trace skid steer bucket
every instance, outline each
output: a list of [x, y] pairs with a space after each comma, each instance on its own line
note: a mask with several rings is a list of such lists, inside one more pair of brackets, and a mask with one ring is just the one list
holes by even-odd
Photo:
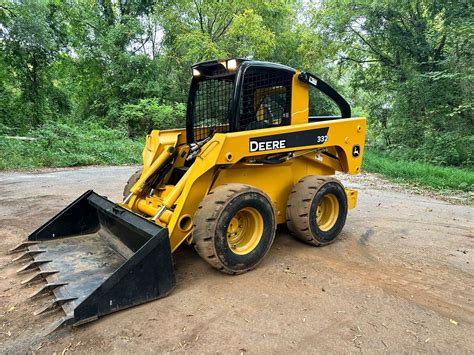
[[137, 215], [115, 204], [91, 191], [88, 191], [49, 221], [29, 236], [27, 241], [14, 248], [11, 252], [23, 252], [14, 260], [27, 260], [26, 264], [17, 271], [21, 273], [33, 270], [37, 272], [22, 283], [32, 283], [38, 280], [47, 281], [31, 296], [37, 296], [43, 293], [52, 292], [55, 300], [35, 314], [39, 314], [61, 306], [65, 315], [55, 327], [63, 325], [77, 325], [94, 320], [103, 315], [165, 296], [175, 287], [175, 277], [167, 229]]

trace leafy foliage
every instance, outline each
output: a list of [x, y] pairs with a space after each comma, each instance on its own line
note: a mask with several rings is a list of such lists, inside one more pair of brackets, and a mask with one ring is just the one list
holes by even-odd
[[404, 182], [423, 186], [427, 186], [434, 189], [448, 191], [459, 190], [468, 192], [474, 190], [474, 171], [471, 169], [463, 169], [452, 167], [437, 166], [432, 164], [416, 161], [405, 160], [398, 158], [394, 158], [374, 150], [369, 150], [364, 153], [364, 171], [380, 173], [387, 177], [396, 181]]
[[0, 170], [16, 169], [30, 169], [40, 167], [61, 167], [100, 164], [127, 164], [140, 162], [140, 154], [143, 147], [143, 141], [128, 140], [124, 131], [101, 127], [96, 124], [90, 123], [82, 125], [56, 124], [47, 123], [29, 132], [32, 139], [26, 140], [21, 140], [4, 137], [0, 138]]
[[403, 2], [388, 0], [377, 2], [369, 0], [324, 2], [324, 6], [312, 8], [313, 21], [323, 18], [323, 37], [337, 48], [336, 53], [341, 70], [348, 72], [351, 86], [358, 95], [357, 105], [366, 109], [369, 114], [371, 144], [394, 155], [445, 165], [472, 165], [474, 131], [472, 91], [473, 87], [474, 5], [470, 2], [415, 0]]
[[[185, 108], [190, 76], [189, 66], [198, 61], [216, 58], [243, 57], [280, 62], [318, 75], [335, 87], [352, 103], [354, 114], [367, 115], [369, 120], [368, 143], [388, 156], [437, 164], [472, 167], [474, 131], [473, 65], [474, 55], [474, 4], [468, 1], [432, 0], [413, 0], [401, 2], [394, 0], [330, 0], [313, 2], [300, 0], [166, 0], [157, 2], [148, 0], [107, 0], [85, 1], [63, 0], [0, 0], [0, 132], [5, 135], [28, 135], [41, 139], [33, 141], [1, 140], [3, 152], [18, 148], [20, 156], [35, 156], [33, 149], [57, 150], [57, 155], [40, 165], [74, 163], [60, 154], [74, 154], [58, 144], [44, 147], [46, 131], [64, 135], [65, 140], [79, 144], [79, 133], [86, 141], [94, 135], [97, 146], [111, 138], [132, 144], [128, 138], [140, 137], [151, 128], [169, 128], [184, 124]], [[323, 96], [311, 94], [311, 114], [333, 114], [338, 112]], [[98, 161], [91, 156], [77, 160], [78, 164]], [[104, 156], [98, 160], [112, 161]]]
[[184, 127], [185, 123], [185, 105], [180, 103], [173, 105], [160, 104], [157, 99], [154, 98], [150, 99], [142, 99], [136, 104], [128, 104], [123, 107], [121, 114], [122, 119], [126, 125], [130, 136], [142, 136], [152, 129], [169, 129], [179, 127]]

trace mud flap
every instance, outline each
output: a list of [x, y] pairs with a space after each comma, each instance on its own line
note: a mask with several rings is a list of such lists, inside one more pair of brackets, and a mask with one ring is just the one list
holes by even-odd
[[31, 260], [18, 271], [22, 273], [36, 268], [37, 273], [22, 283], [31, 283], [42, 279], [47, 283], [31, 296], [35, 297], [43, 293], [53, 292], [55, 300], [35, 314], [39, 314], [61, 306], [66, 315], [57, 326], [66, 325], [77, 325], [94, 320], [103, 315], [166, 296], [171, 292], [176, 283], [167, 229], [160, 226], [115, 204], [91, 191], [88, 191], [28, 237], [28, 241], [11, 250], [15, 252], [24, 252], [16, 260], [27, 259]]

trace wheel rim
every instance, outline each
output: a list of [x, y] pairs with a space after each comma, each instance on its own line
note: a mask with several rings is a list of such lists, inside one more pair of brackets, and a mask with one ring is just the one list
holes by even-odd
[[235, 254], [244, 255], [249, 253], [255, 249], [259, 243], [262, 237], [264, 221], [261, 215], [255, 208], [247, 207], [240, 210], [232, 217], [227, 230], [227, 240], [231, 249]]
[[325, 232], [333, 228], [337, 221], [339, 213], [339, 204], [337, 198], [334, 194], [327, 194], [322, 197], [317, 207], [316, 214], [316, 221], [319, 229]]

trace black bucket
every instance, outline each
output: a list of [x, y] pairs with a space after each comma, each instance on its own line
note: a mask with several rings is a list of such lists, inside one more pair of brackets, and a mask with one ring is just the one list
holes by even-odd
[[35, 314], [39, 314], [61, 306], [66, 315], [57, 326], [64, 325], [77, 325], [94, 320], [103, 315], [166, 296], [171, 292], [176, 283], [167, 229], [109, 201], [92, 191], [87, 191], [52, 219], [29, 236], [28, 241], [11, 250], [15, 252], [24, 251], [16, 260], [30, 259], [31, 261], [17, 271], [24, 272], [36, 269], [37, 272], [22, 283], [31, 283], [43, 278], [47, 283], [31, 296], [36, 296], [46, 292], [53, 292], [55, 300]]

